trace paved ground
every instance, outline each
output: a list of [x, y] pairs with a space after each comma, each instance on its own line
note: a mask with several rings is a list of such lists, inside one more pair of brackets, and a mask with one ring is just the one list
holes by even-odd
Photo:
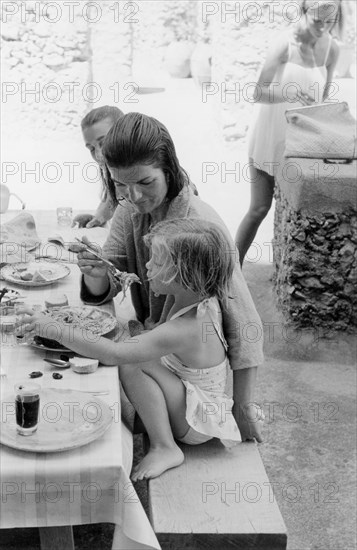
[[[244, 268], [244, 273], [263, 322], [265, 331], [265, 365], [260, 368], [256, 397], [258, 402], [263, 403], [266, 416], [264, 435], [265, 441], [260, 450], [270, 481], [275, 484], [275, 495], [288, 529], [288, 550], [352, 550], [356, 547], [355, 514], [355, 474], [356, 424], [355, 387], [356, 352], [354, 337], [340, 332], [323, 341], [313, 329], [294, 333], [288, 330], [276, 309], [271, 279], [272, 271], [270, 242], [272, 237], [273, 211], [263, 223]], [[216, 145], [211, 125], [212, 115], [209, 104], [203, 105], [191, 81], [168, 82], [164, 94], [141, 96], [139, 105], [123, 106], [124, 111], [137, 110], [156, 116], [167, 125], [174, 138], [181, 162], [198, 185], [201, 196], [219, 211], [233, 234], [249, 203], [249, 184], [236, 174], [222, 178], [222, 161], [232, 170], [236, 161], [241, 169], [246, 161], [245, 147], [224, 150]], [[55, 159], [57, 154], [63, 159], [71, 160], [70, 151], [75, 148], [77, 159], [88, 160], [85, 152], [74, 142], [80, 136], [73, 136], [73, 141], [62, 143], [55, 139], [48, 144], [29, 143], [23, 151], [28, 158]], [[112, 526], [75, 527], [76, 547], [80, 550], [92, 548], [110, 549]], [[37, 530], [17, 530], [4, 533], [0, 549], [38, 548]], [[73, 186], [55, 187], [50, 198], [46, 195], [44, 207], [49, 207], [48, 200], [53, 200], [53, 206], [73, 200]], [[355, 114], [355, 79], [339, 80], [341, 99], [347, 99]], [[77, 182], [75, 195], [81, 199], [95, 195], [84, 207], [95, 207], [96, 195], [88, 192], [88, 184]], [[29, 208], [41, 208], [39, 195], [22, 188], [29, 194]], [[218, 172], [207, 177], [204, 184], [201, 178], [210, 170]], [[140, 495], [145, 498], [143, 487], [138, 485]], [[5, 158], [10, 159], [10, 143]]]

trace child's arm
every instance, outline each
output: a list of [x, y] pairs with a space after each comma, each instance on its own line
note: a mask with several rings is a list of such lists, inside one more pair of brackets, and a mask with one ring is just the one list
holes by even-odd
[[25, 331], [33, 331], [38, 335], [46, 338], [53, 339], [79, 354], [88, 357], [95, 358], [105, 365], [116, 365], [126, 363], [137, 363], [157, 359], [170, 353], [179, 353], [185, 349], [191, 344], [190, 339], [193, 338], [182, 322], [174, 320], [163, 324], [148, 332], [128, 339], [122, 342], [117, 343], [102, 337], [96, 337], [84, 330], [58, 323], [47, 316], [40, 314], [35, 315], [31, 312], [30, 316], [26, 316], [19, 326], [25, 326]]

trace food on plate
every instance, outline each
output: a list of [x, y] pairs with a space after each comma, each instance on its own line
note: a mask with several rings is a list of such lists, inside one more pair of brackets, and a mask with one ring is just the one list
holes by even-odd
[[69, 275], [70, 270], [67, 266], [57, 263], [45, 261], [41, 262], [35, 261], [13, 263], [5, 265], [1, 268], [1, 278], [11, 283], [22, 284], [25, 286], [45, 286], [50, 285], [61, 279], [62, 279]]
[[52, 271], [47, 269], [48, 270], [40, 270], [36, 271], [33, 275], [32, 281], [35, 282], [45, 282], [49, 280], [53, 274], [53, 272]]
[[15, 272], [14, 276], [16, 277], [14, 278], [18, 278], [22, 280], [28, 281], [32, 281], [33, 277], [34, 274], [32, 272], [28, 271], [25, 271], [18, 274]]
[[66, 306], [67, 307], [55, 308], [51, 308], [45, 311], [44, 314], [48, 315], [60, 323], [70, 325], [74, 328], [79, 328], [84, 329], [98, 335], [105, 334], [115, 328], [116, 324], [116, 319], [109, 313], [98, 308], [87, 306], [74, 307]]
[[29, 374], [30, 379], [31, 378], [36, 378], [44, 376], [42, 375], [44, 374], [40, 371], [34, 371]]
[[58, 307], [68, 306], [68, 299], [66, 295], [64, 294], [60, 294], [53, 296], [45, 300], [45, 308], [48, 309]]
[[63, 377], [64, 376], [59, 373], [55, 372], [52, 375], [53, 378], [56, 379], [62, 379]]
[[40, 282], [47, 282], [51, 277], [54, 273], [49, 269], [39, 269], [35, 271], [28, 270], [27, 268], [19, 267], [15, 267], [13, 273], [13, 278], [18, 279], [25, 281]]

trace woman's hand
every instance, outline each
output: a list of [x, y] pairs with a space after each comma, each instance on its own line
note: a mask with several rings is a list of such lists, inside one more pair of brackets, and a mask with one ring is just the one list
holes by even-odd
[[[108, 271], [108, 267], [105, 263], [85, 249], [86, 248], [79, 243], [75, 243], [71, 248], [74, 252], [78, 252], [78, 265], [82, 273], [87, 276], [95, 278], [103, 278], [107, 275]], [[91, 248], [96, 249], [96, 245], [90, 242], [87, 237], [83, 237], [82, 241], [91, 247]]]
[[242, 442], [247, 441], [253, 441], [255, 440], [259, 443], [263, 442], [263, 440], [261, 432], [265, 416], [260, 406], [255, 403], [248, 403], [248, 404], [239, 406], [239, 413], [237, 419], [237, 413], [235, 416], [242, 438]]
[[310, 95], [307, 93], [301, 92], [303, 91], [297, 93], [297, 100], [305, 106], [308, 106], [313, 104], [316, 103], [315, 99]]

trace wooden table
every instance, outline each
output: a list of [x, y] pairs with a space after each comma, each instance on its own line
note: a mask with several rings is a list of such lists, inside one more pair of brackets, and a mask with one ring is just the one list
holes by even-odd
[[[7, 373], [7, 378], [1, 380], [1, 390], [3, 395], [18, 381], [26, 379], [31, 371], [40, 370], [45, 374], [36, 380], [44, 387], [87, 390], [109, 389], [109, 395], [102, 397], [113, 410], [114, 421], [104, 435], [90, 444], [64, 452], [44, 453], [27, 452], [0, 445], [1, 484], [2, 494], [0, 505], [0, 528], [40, 527], [41, 548], [62, 549], [73, 549], [72, 525], [107, 522], [116, 524], [114, 548], [160, 548], [154, 533], [129, 478], [132, 462], [132, 435], [121, 422], [119, 382], [117, 368], [100, 366], [96, 372], [90, 375], [75, 374], [71, 369], [62, 371], [62, 380], [53, 380], [52, 373], [57, 369], [42, 361], [44, 357], [53, 356], [53, 352], [36, 349], [28, 345], [11, 346], [2, 344], [2, 367]], [[71, 271], [69, 276], [54, 285], [34, 288], [21, 288], [21, 293], [26, 295], [27, 304], [42, 304], [56, 293], [66, 293], [70, 305], [80, 305], [79, 294], [80, 272], [76, 264], [68, 264]], [[57, 225], [55, 212], [34, 212], [34, 216], [39, 236], [44, 244], [51, 233], [61, 232]], [[94, 242], [105, 238], [105, 230], [93, 230]], [[115, 313], [113, 302], [101, 307]], [[122, 316], [119, 320], [120, 325], [119, 332], [123, 332], [125, 320]], [[4, 222], [15, 215], [10, 212], [3, 217]], [[5, 282], [6, 286], [19, 289], [14, 285]]]

